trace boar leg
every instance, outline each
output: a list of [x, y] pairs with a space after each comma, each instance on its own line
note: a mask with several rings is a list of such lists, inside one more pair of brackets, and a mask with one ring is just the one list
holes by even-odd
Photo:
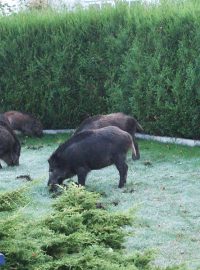
[[2, 166], [0, 162], [0, 169], [2, 169]]
[[32, 136], [33, 134], [31, 129], [26, 128], [22, 128], [21, 131], [25, 136]]
[[118, 170], [120, 175], [120, 179], [118, 187], [121, 188], [123, 187], [126, 182], [128, 167], [128, 166], [125, 161], [125, 157], [117, 159], [116, 163], [115, 161], [115, 166], [116, 166]]
[[79, 168], [77, 172], [78, 180], [78, 184], [83, 185], [81, 186], [85, 186], [85, 183], [86, 177], [89, 171], [86, 169], [82, 167], [80, 168]]

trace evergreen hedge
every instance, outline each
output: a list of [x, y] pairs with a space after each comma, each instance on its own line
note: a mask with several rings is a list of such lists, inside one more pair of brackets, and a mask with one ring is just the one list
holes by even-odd
[[120, 4], [115, 8], [105, 8], [100, 11], [94, 10], [85, 11], [81, 10], [71, 13], [58, 13], [50, 11], [24, 13], [0, 18], [0, 111], [5, 111], [13, 109], [32, 113], [40, 117], [46, 128], [64, 128], [77, 126], [85, 116], [116, 111], [122, 111], [136, 117], [143, 126], [146, 132], [161, 135], [177, 136], [200, 139], [200, 78], [199, 74], [200, 66], [200, 4], [196, 1], [181, 1], [171, 3], [164, 1], [159, 5], [144, 5], [136, 4], [129, 8], [125, 5]]

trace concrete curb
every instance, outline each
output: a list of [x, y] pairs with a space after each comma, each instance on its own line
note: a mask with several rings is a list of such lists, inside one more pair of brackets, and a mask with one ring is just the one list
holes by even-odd
[[46, 134], [60, 134], [63, 133], [61, 134], [66, 133], [71, 133], [75, 131], [75, 129], [61, 129], [63, 130], [59, 129], [57, 130], [43, 130], [43, 133]]
[[[146, 134], [136, 133], [136, 138], [140, 138], [140, 139], [157, 141], [163, 143], [168, 143], [175, 144], [184, 145], [192, 147], [196, 146], [200, 146], [200, 140], [185, 139], [181, 138], [171, 137], [165, 137], [150, 135]], [[71, 133], [75, 131], [75, 129], [64, 129], [60, 130], [43, 130], [44, 134], [52, 134], [67, 133]]]
[[175, 144], [184, 145], [192, 147], [196, 146], [200, 146], [200, 141], [198, 140], [187, 139], [172, 137], [167, 137], [155, 136], [151, 135], [143, 134], [136, 133], [136, 138], [138, 138], [148, 140], [159, 141], [157, 142], [168, 143]]

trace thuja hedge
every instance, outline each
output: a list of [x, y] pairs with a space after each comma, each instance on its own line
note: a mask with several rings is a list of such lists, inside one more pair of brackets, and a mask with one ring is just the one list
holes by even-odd
[[200, 45], [200, 4], [196, 1], [178, 1], [174, 4], [164, 2], [159, 5], [134, 5], [130, 9], [125, 5], [120, 4], [114, 9], [91, 10], [85, 11], [81, 10], [72, 13], [40, 12], [33, 12], [0, 18], [0, 112], [12, 109], [30, 112], [40, 117], [46, 128], [64, 128], [77, 126], [85, 116], [116, 111], [121, 111], [135, 116], [143, 126], [146, 132], [161, 135], [179, 136], [200, 139]]

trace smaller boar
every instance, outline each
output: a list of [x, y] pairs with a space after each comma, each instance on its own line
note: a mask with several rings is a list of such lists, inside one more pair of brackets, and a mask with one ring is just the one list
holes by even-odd
[[108, 166], [114, 164], [118, 170], [120, 175], [120, 179], [118, 187], [122, 188], [126, 182], [128, 167], [126, 163], [126, 155], [129, 149], [132, 149], [136, 156], [135, 148], [132, 141], [132, 137], [126, 132], [114, 126], [109, 126], [101, 129], [84, 131], [74, 136], [66, 142], [59, 146], [55, 152], [51, 156], [48, 161], [49, 163], [49, 179], [48, 184], [53, 190], [56, 184], [61, 184], [66, 179], [76, 175], [78, 176], [78, 183], [85, 186], [86, 175], [92, 170], [97, 170]]
[[4, 115], [8, 120], [13, 130], [17, 130], [22, 132], [25, 135], [30, 136], [34, 136], [41, 137], [43, 134], [43, 130], [41, 122], [37, 119], [36, 118], [29, 114], [16, 111], [8, 111], [10, 112], [5, 112]]
[[[20, 143], [17, 137], [14, 133], [13, 131], [7, 123], [1, 120], [0, 121], [0, 159], [4, 161], [8, 166], [12, 166], [19, 165], [19, 159], [20, 155], [21, 147]], [[0, 165], [0, 170], [2, 167], [0, 163]]]
[[77, 129], [74, 134], [76, 134], [83, 131], [91, 129], [97, 129], [109, 126], [115, 126], [129, 133], [132, 137], [133, 141], [136, 151], [136, 155], [135, 157], [134, 152], [132, 156], [133, 160], [140, 159], [140, 154], [138, 144], [136, 141], [135, 136], [136, 130], [141, 131], [143, 131], [143, 128], [141, 126], [134, 117], [129, 116], [122, 113], [111, 113], [113, 114], [103, 115], [99, 115], [90, 117], [84, 120]]

